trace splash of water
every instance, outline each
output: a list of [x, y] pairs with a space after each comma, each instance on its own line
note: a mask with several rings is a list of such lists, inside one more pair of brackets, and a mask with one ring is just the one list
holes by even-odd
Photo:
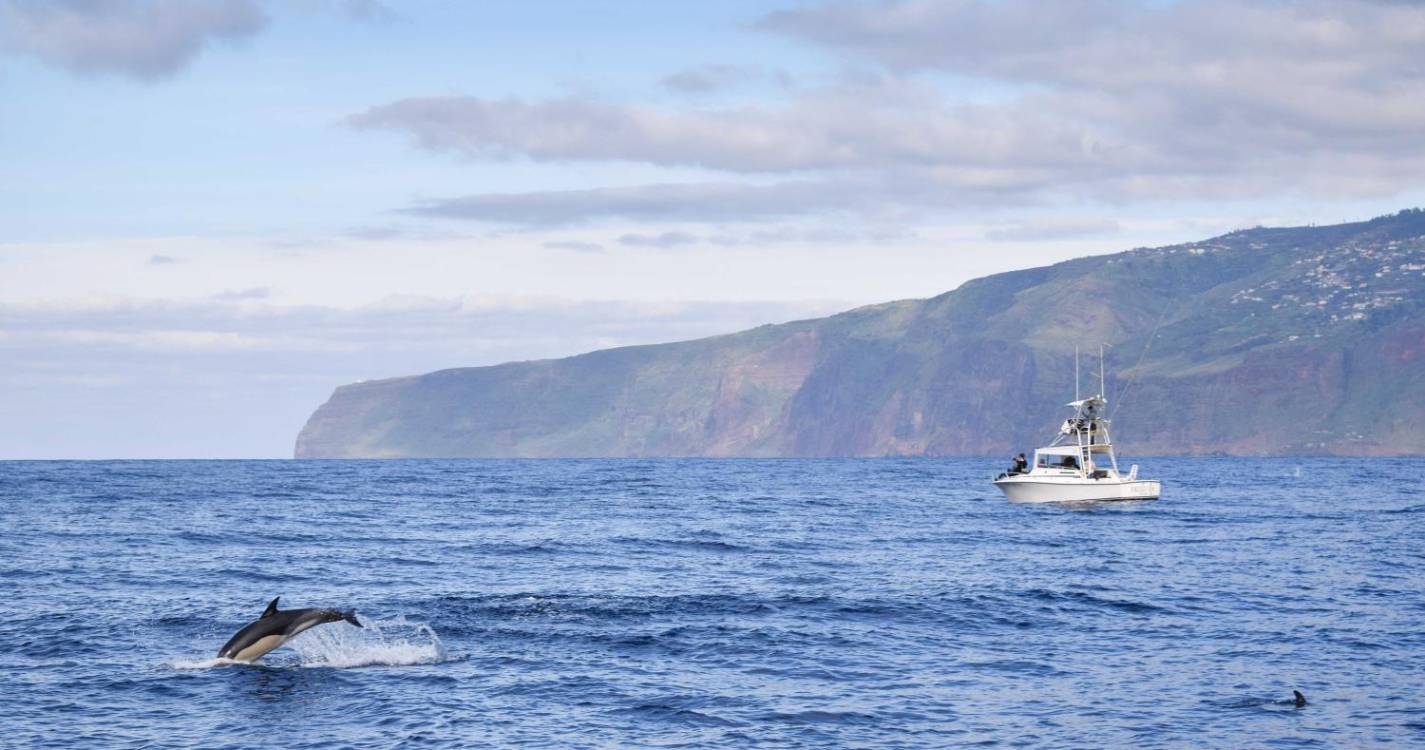
[[208, 669], [221, 666], [234, 665], [242, 664], [242, 663], [231, 659], [214, 657], [205, 659], [177, 660], [171, 663], [170, 667], [177, 670], [197, 670]]
[[[402, 616], [381, 620], [361, 618], [364, 627], [360, 629], [339, 623], [317, 627], [307, 631], [285, 644], [285, 648], [296, 653], [296, 661], [280, 650], [261, 659], [257, 664], [267, 667], [308, 667], [347, 668], [382, 665], [395, 666], [434, 664], [452, 660], [436, 633], [427, 624], [411, 622]], [[233, 665], [243, 666], [247, 663], [224, 658], [175, 660], [168, 666], [177, 670], [200, 670]]]
[[301, 667], [346, 668], [379, 665], [396, 666], [434, 664], [449, 660], [446, 649], [434, 631], [427, 624], [410, 622], [403, 616], [382, 620], [362, 619], [363, 628], [359, 629], [341, 624], [314, 628], [293, 639], [286, 645], [298, 653]]

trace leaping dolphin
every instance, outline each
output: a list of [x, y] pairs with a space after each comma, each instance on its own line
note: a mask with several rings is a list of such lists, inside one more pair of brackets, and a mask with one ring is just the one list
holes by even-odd
[[279, 596], [269, 603], [260, 618], [239, 630], [219, 651], [218, 657], [250, 663], [281, 646], [297, 635], [317, 625], [344, 620], [358, 627], [363, 627], [356, 618], [353, 610], [342, 611], [320, 608], [278, 610]]

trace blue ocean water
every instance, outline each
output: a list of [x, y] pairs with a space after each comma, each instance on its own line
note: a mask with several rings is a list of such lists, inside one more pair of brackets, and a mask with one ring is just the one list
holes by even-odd
[[[0, 463], [0, 746], [137, 748], [648, 747], [859, 747], [1250, 748], [1425, 747], [1425, 460], [1175, 459], [1142, 460], [1145, 475], [1165, 479], [1165, 497], [1155, 502], [1067, 508], [1010, 504], [987, 481], [1000, 462], [955, 459]], [[252, 667], [217, 664], [218, 646], [280, 594], [285, 607], [355, 607], [368, 629], [336, 623], [312, 630]], [[1293, 687], [1309, 697], [1304, 709], [1289, 705]]]

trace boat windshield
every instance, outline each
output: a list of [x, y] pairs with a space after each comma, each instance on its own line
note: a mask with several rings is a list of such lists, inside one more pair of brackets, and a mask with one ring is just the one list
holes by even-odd
[[1049, 454], [1047, 455], [1042, 453], [1037, 456], [1037, 466], [1041, 468], [1066, 469], [1078, 470], [1079, 466], [1079, 462], [1077, 457], [1072, 455], [1057, 455]]

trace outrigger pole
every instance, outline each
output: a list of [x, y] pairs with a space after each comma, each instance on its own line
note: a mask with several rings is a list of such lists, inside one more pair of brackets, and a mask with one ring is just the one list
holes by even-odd
[[1079, 361], [1079, 348], [1076, 343], [1075, 350], [1075, 401], [1080, 400], [1080, 384]]

